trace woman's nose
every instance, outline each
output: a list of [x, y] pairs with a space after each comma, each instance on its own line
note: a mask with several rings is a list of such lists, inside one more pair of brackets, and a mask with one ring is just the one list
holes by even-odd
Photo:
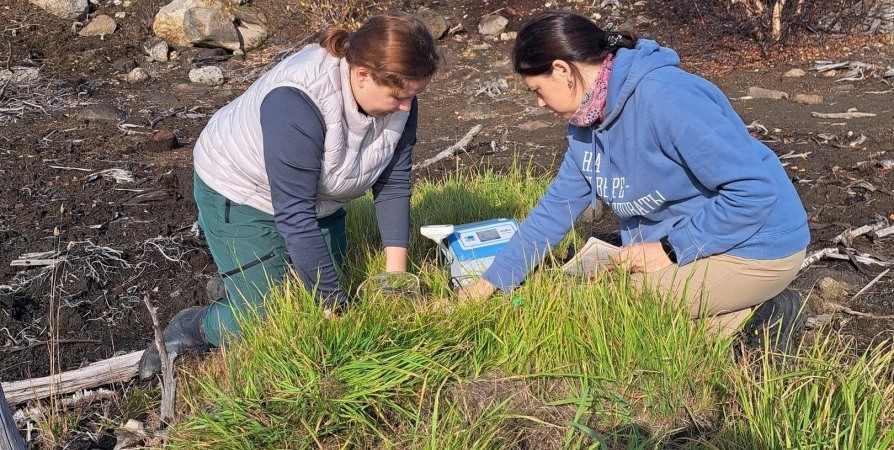
[[538, 97], [537, 100], [538, 106], [542, 108], [544, 108], [547, 106], [545, 102], [542, 98]]
[[399, 108], [401, 111], [408, 112], [411, 110], [412, 104], [412, 99], [408, 99], [400, 102]]

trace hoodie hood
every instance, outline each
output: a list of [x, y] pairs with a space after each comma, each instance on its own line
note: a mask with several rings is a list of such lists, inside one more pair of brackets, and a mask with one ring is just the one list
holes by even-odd
[[677, 67], [680, 63], [679, 57], [674, 50], [661, 46], [655, 41], [644, 39], [639, 39], [634, 49], [619, 49], [615, 57], [608, 86], [608, 93], [606, 101], [606, 117], [597, 129], [601, 130], [609, 126], [621, 113], [625, 104], [632, 94], [641, 80], [654, 70], [666, 67]]

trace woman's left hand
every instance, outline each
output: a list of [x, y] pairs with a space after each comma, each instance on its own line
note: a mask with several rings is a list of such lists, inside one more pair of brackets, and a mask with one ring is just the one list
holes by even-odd
[[622, 248], [615, 258], [615, 262], [619, 267], [632, 273], [645, 273], [658, 271], [674, 265], [666, 254], [660, 242], [645, 243], [635, 244]]

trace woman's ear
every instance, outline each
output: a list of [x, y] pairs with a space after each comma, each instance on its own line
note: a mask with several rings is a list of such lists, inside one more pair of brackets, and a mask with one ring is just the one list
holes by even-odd
[[362, 87], [368, 82], [372, 79], [372, 72], [368, 69], [361, 66], [353, 69], [358, 85], [358, 87]]
[[563, 60], [555, 60], [552, 64], [552, 72], [555, 76], [570, 80], [573, 75], [570, 64]]

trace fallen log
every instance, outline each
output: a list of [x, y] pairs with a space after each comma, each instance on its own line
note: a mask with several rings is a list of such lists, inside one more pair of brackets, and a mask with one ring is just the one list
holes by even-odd
[[29, 400], [41, 399], [54, 395], [64, 395], [99, 386], [128, 381], [137, 375], [138, 364], [143, 352], [139, 351], [96, 362], [82, 368], [47, 377], [24, 380], [6, 383], [2, 383], [2, 390], [6, 392], [6, 398], [11, 405], [23, 403]]

